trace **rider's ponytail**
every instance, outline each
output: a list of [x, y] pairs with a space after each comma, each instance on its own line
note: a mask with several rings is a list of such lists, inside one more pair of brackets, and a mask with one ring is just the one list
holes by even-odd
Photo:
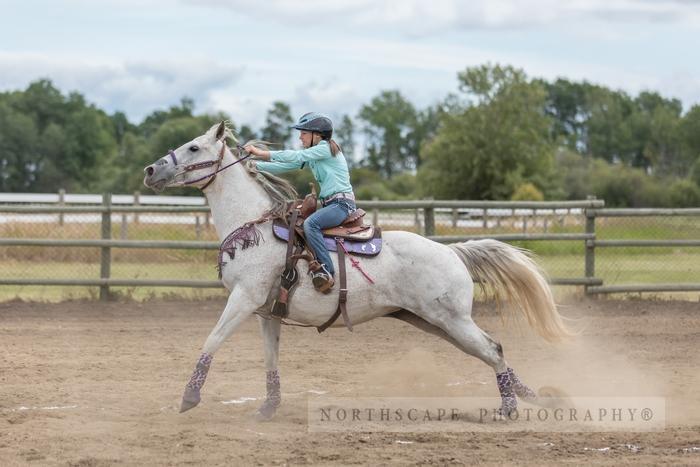
[[330, 150], [332, 155], [335, 156], [340, 152], [342, 152], [342, 148], [332, 139], [329, 140]]
[[338, 153], [342, 152], [342, 148], [332, 138], [332, 131], [328, 131], [330, 132], [322, 132], [321, 134], [321, 138], [329, 143], [331, 154], [335, 157]]

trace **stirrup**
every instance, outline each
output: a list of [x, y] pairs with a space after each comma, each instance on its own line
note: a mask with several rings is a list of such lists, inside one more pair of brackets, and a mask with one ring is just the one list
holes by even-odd
[[319, 271], [312, 273], [312, 282], [316, 290], [325, 294], [329, 294], [334, 284], [334, 280], [332, 276], [325, 271], [325, 267], [319, 270]]

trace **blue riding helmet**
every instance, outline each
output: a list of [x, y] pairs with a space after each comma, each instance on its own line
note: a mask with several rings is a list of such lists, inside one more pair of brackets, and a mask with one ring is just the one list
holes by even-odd
[[333, 125], [331, 120], [324, 115], [314, 112], [308, 112], [300, 117], [299, 121], [294, 125], [290, 127], [294, 129], [314, 132], [318, 132], [324, 134], [333, 132]]

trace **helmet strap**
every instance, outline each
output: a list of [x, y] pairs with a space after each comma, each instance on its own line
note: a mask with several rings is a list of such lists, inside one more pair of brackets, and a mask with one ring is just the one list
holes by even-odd
[[311, 143], [309, 147], [313, 147], [318, 144], [315, 140], [315, 135], [319, 134], [319, 133], [312, 131], [311, 134], [312, 135], [311, 139]]

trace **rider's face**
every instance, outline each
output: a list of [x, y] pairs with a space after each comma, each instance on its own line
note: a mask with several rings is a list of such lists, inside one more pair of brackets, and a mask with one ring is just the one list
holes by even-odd
[[311, 146], [313, 137], [313, 133], [308, 131], [305, 131], [301, 130], [299, 138], [304, 148], [308, 148]]

